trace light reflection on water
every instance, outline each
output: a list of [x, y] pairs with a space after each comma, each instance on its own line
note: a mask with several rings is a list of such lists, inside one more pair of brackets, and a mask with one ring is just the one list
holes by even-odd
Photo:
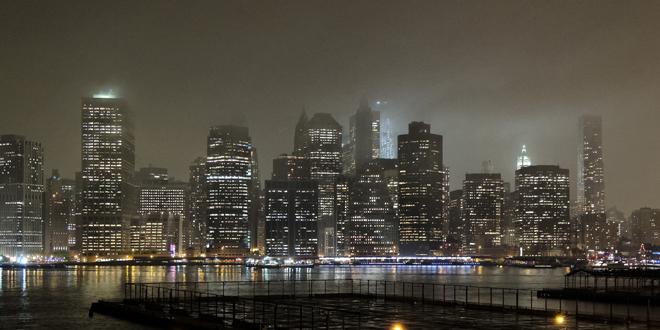
[[18, 270], [0, 270], [0, 328], [29, 329], [58, 327], [65, 329], [134, 329], [135, 325], [97, 315], [92, 319], [86, 317], [90, 304], [100, 299], [120, 299], [123, 293], [122, 284], [126, 282], [195, 281], [212, 281], [306, 279], [351, 279], [390, 280], [431, 283], [462, 284], [514, 288], [528, 288], [561, 287], [566, 269], [525, 269], [508, 267], [456, 266], [329, 266], [299, 269], [257, 269], [238, 266], [78, 266], [63, 270], [22, 269]]

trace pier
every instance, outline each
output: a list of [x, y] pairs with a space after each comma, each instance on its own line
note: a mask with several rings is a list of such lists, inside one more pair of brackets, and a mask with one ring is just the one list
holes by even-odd
[[469, 328], [471, 323], [475, 329], [487, 325], [482, 323], [486, 318], [488, 327], [504, 329], [514, 324], [530, 327], [540, 327], [550, 325], [558, 314], [573, 322], [593, 322], [624, 323], [642, 328], [660, 326], [660, 309], [653, 305], [643, 308], [622, 304], [604, 304], [594, 301], [579, 301], [567, 299], [546, 299], [539, 290], [375, 280], [348, 279], [344, 280], [311, 280], [132, 283], [125, 284], [123, 300], [115, 302], [101, 301], [92, 305], [89, 313], [103, 313], [131, 320], [147, 321], [151, 324], [193, 326], [200, 328], [214, 328], [365, 329], [384, 329], [399, 321], [414, 329], [431, 324]]

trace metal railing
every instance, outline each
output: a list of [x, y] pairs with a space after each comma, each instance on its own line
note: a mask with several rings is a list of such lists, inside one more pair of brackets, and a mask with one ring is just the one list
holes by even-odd
[[[374, 280], [347, 279], [343, 280], [302, 280], [256, 281], [188, 282], [133, 283], [125, 284], [125, 301], [171, 305], [170, 310], [174, 312], [178, 308], [190, 314], [209, 315], [227, 320], [228, 315], [241, 315], [238, 319], [245, 319], [252, 310], [254, 322], [272, 322], [282, 316], [283, 310], [288, 314], [294, 310], [307, 318], [318, 321], [322, 319], [342, 320], [360, 324], [360, 318], [369, 311], [359, 311], [344, 309], [330, 309], [300, 304], [296, 304], [294, 299], [283, 304], [282, 299], [325, 296], [346, 297], [357, 297], [374, 299], [415, 301], [427, 304], [457, 305], [473, 308], [500, 310], [543, 315], [561, 314], [602, 321], [646, 322], [650, 324], [660, 324], [660, 309], [649, 301], [645, 306], [628, 303], [605, 303], [590, 299], [567, 299], [560, 296], [556, 299], [543, 298], [536, 289], [503, 288], [448, 284]], [[262, 318], [254, 315], [259, 307], [262, 311]], [[298, 322], [301, 316], [291, 322]], [[236, 307], [236, 302], [243, 306]]]

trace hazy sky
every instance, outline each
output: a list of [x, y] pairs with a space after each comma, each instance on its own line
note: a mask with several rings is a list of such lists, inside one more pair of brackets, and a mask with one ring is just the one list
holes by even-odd
[[452, 189], [459, 189], [465, 172], [479, 171], [483, 160], [491, 160], [508, 181], [513, 177], [514, 160], [522, 144], [527, 144], [533, 164], [556, 164], [570, 168], [574, 180], [577, 158], [577, 117], [583, 113], [603, 114], [607, 203], [628, 211], [645, 205], [660, 207], [660, 6], [659, 1], [364, 1], [0, 1], [0, 133], [24, 134], [45, 144], [47, 170], [58, 168], [69, 178], [80, 168], [80, 98], [108, 88], [126, 98], [134, 112], [137, 166], [155, 165], [169, 168], [172, 175], [187, 180], [189, 165], [195, 157], [205, 155], [207, 129], [243, 112], [257, 148], [264, 177], [269, 178], [273, 156], [291, 151], [295, 122], [303, 106], [312, 112], [330, 112], [345, 126], [363, 94], [371, 100], [388, 100], [388, 113], [399, 134], [412, 119], [431, 122], [432, 130], [444, 136], [445, 162], [451, 169]]

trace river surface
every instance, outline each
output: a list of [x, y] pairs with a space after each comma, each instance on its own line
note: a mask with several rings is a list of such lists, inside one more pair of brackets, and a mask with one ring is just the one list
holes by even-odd
[[80, 266], [59, 270], [0, 270], [0, 329], [144, 329], [145, 327], [96, 314], [91, 318], [87, 317], [91, 303], [103, 299], [110, 300], [123, 298], [123, 283], [132, 282], [212, 281], [306, 279], [352, 279], [389, 280], [430, 283], [459, 284], [508, 288], [557, 288], [563, 286], [563, 275], [569, 270], [565, 268], [543, 269], [486, 266], [323, 266], [295, 271], [288, 269], [257, 269], [238, 266]]

